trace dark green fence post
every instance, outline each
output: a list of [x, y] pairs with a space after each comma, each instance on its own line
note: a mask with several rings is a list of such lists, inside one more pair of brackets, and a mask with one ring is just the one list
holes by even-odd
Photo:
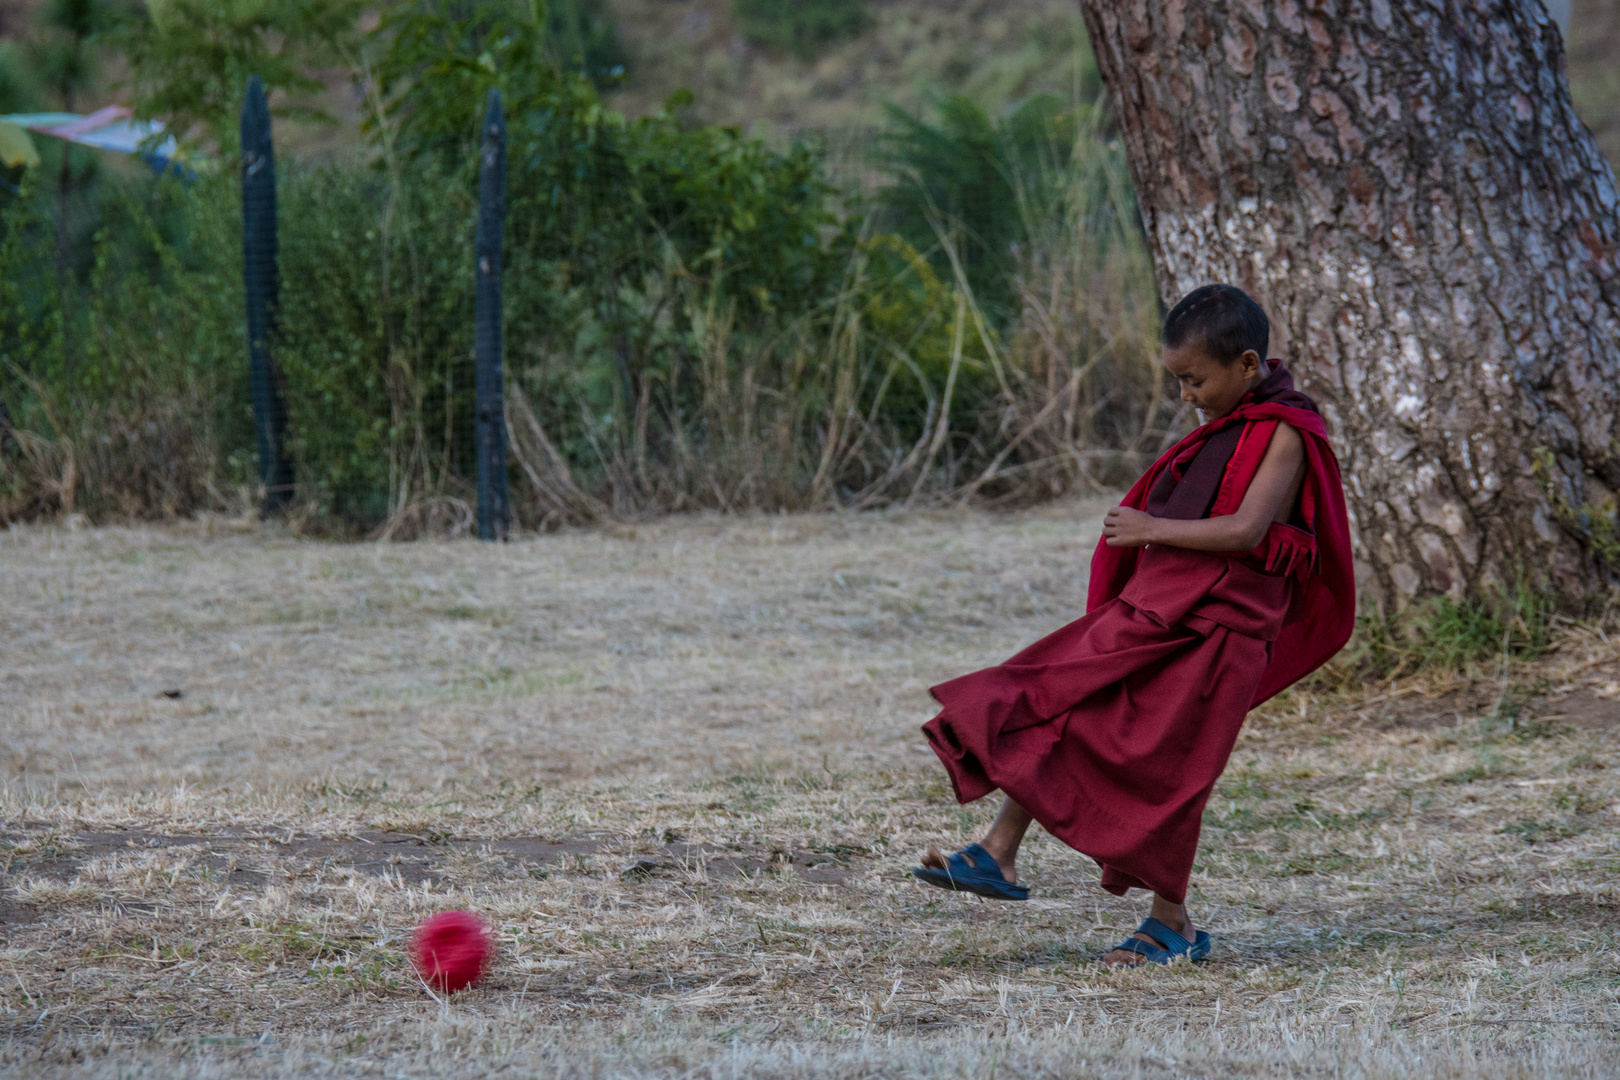
[[475, 341], [475, 385], [477, 478], [478, 488], [477, 517], [479, 537], [484, 540], [506, 539], [509, 523], [503, 393], [502, 356], [503, 351], [501, 273], [505, 202], [505, 138], [502, 102], [498, 90], [490, 90], [482, 128], [479, 183], [479, 205], [476, 238]]
[[263, 510], [273, 513], [288, 507], [294, 492], [293, 468], [286, 450], [287, 412], [271, 350], [276, 331], [276, 312], [279, 290], [276, 191], [271, 122], [261, 81], [256, 74], [249, 77], [241, 118], [243, 244], [250, 385], [256, 437], [259, 475], [265, 491]]

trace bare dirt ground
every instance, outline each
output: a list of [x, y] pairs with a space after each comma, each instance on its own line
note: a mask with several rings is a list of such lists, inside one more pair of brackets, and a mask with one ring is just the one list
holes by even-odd
[[[170, 529], [16, 529], [0, 535], [0, 768], [0, 1070], [9, 1076], [353, 1076], [1610, 1077], [1620, 1074], [1620, 682], [1620, 646], [1596, 627], [1568, 627], [1551, 658], [1459, 680], [1288, 694], [1253, 716], [1209, 811], [1191, 903], [1218, 943], [1208, 965], [1110, 972], [1093, 961], [1140, 920], [1146, 901], [1101, 893], [1091, 863], [1040, 834], [1021, 863], [1034, 899], [1000, 905], [926, 889], [905, 873], [924, 846], [973, 838], [994, 806], [957, 807], [916, 727], [931, 714], [927, 686], [1003, 656], [1079, 614], [1102, 503], [1070, 502], [1007, 517], [974, 513], [690, 519], [514, 542], [335, 546], [217, 522]], [[403, 956], [406, 933], [424, 914], [451, 906], [479, 909], [498, 926], [502, 959], [484, 986], [446, 999], [413, 980]]]

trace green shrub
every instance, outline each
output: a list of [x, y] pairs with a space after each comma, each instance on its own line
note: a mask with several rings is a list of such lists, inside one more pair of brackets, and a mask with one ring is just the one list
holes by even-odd
[[[217, 181], [188, 192], [175, 180], [148, 180], [131, 186], [119, 181], [97, 185], [95, 211], [99, 220], [89, 265], [65, 311], [42, 272], [51, 246], [39, 242], [51, 232], [46, 200], [27, 188], [0, 211], [0, 396], [10, 414], [15, 431], [0, 449], [0, 518], [11, 520], [49, 511], [83, 512], [95, 519], [181, 516], [230, 504], [251, 473], [251, 416], [247, 402], [245, 348], [241, 311], [239, 229], [216, 192], [226, 190]], [[72, 325], [72, 357], [64, 352], [63, 322]]]
[[935, 121], [890, 105], [891, 129], [878, 139], [874, 161], [891, 179], [877, 195], [881, 224], [931, 256], [941, 273], [951, 273], [941, 238], [948, 231], [968, 282], [998, 325], [1004, 325], [1018, 314], [1014, 285], [1020, 245], [1029, 242], [1031, 225], [1053, 220], [1070, 179], [1069, 164], [1080, 135], [1080, 113], [1053, 95], [1040, 95], [1027, 99], [997, 118], [967, 96], [951, 95], [934, 100]]
[[763, 45], [809, 59], [825, 45], [859, 33], [869, 22], [865, 0], [733, 0], [733, 13], [739, 27], [749, 39]]
[[583, 74], [599, 87], [606, 88], [619, 82], [625, 74], [627, 57], [618, 37], [617, 27], [611, 10], [603, 0], [548, 0], [546, 29], [558, 67]]
[[965, 308], [959, 312], [959, 292], [940, 278], [934, 268], [912, 245], [894, 233], [877, 234], [864, 247], [868, 283], [863, 308], [865, 326], [891, 355], [892, 376], [883, 390], [883, 401], [871, 401], [889, 421], [896, 438], [910, 444], [925, 435], [944, 407], [943, 390], [950, 381], [953, 357], [959, 356], [948, 421], [952, 430], [973, 430], [986, 400], [998, 389], [993, 369]]
[[137, 116], [162, 119], [170, 128], [190, 137], [205, 136], [228, 151], [238, 146], [237, 117], [247, 76], [258, 73], [267, 91], [277, 92], [275, 114], [311, 120], [332, 120], [313, 103], [325, 89], [318, 72], [357, 60], [363, 44], [356, 22], [370, 6], [362, 0], [149, 0], [117, 35], [136, 95]]
[[[939, 256], [962, 229], [947, 220], [928, 259], [906, 238], [833, 210], [840, 203], [813, 145], [776, 149], [731, 129], [683, 127], [680, 96], [659, 114], [632, 121], [607, 110], [590, 78], [559, 67], [536, 8], [489, 1], [418, 0], [393, 6], [378, 31], [350, 42], [368, 55], [371, 154], [317, 168], [280, 160], [280, 334], [273, 346], [286, 396], [302, 526], [399, 537], [465, 523], [472, 495], [472, 259], [478, 119], [488, 89], [501, 89], [509, 117], [504, 292], [514, 508], [523, 527], [704, 506], [732, 509], [876, 504], [927, 497], [1034, 498], [1098, 481], [1097, 454], [1128, 455], [1161, 438], [1151, 372], [1154, 295], [1144, 244], [1131, 228], [1118, 151], [1081, 137], [1043, 196], [1051, 221], [1025, 231], [1014, 275], [1038, 324], [987, 315], [976, 285]], [[245, 509], [254, 503], [252, 419], [246, 396], [238, 179], [229, 159], [191, 184], [111, 172], [77, 194], [84, 221], [65, 296], [42, 270], [54, 207], [31, 187], [0, 205], [0, 398], [14, 417], [15, 436], [0, 439], [0, 520], [67, 511], [102, 520]], [[201, 127], [220, 126], [232, 106], [227, 76], [276, 39], [252, 33], [246, 42], [213, 30], [198, 40], [224, 44], [191, 114]]]
[[331, 167], [312, 172], [288, 168], [280, 184], [282, 306], [277, 354], [286, 389], [292, 450], [305, 502], [340, 521], [363, 527], [384, 520], [395, 507], [465, 469], [470, 432], [472, 274], [468, 263], [475, 202], [462, 177], [442, 175], [424, 165], [408, 184], [395, 188], [385, 174], [369, 169]]

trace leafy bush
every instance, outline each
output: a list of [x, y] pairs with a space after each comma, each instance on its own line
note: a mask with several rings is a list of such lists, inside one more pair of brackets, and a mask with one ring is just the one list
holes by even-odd
[[583, 74], [599, 87], [605, 88], [618, 82], [625, 73], [627, 58], [618, 37], [617, 28], [612, 12], [603, 0], [548, 0], [546, 29], [559, 67]]
[[282, 92], [275, 115], [327, 121], [331, 119], [308, 101], [325, 89], [316, 71], [357, 61], [362, 44], [355, 25], [369, 5], [359, 0], [149, 0], [142, 17], [133, 19], [119, 35], [136, 93], [138, 117], [163, 119], [173, 130], [195, 137], [205, 137], [227, 152], [238, 144], [237, 115], [248, 75], [258, 73], [268, 92]]
[[[968, 230], [946, 217], [927, 259], [917, 245], [858, 216], [843, 216], [812, 145], [778, 150], [731, 129], [683, 127], [680, 96], [659, 114], [631, 121], [608, 110], [588, 77], [559, 69], [537, 10], [507, 3], [419, 0], [394, 6], [377, 32], [353, 38], [364, 53], [372, 155], [316, 169], [280, 162], [281, 334], [274, 347], [288, 404], [300, 519], [306, 527], [395, 536], [465, 524], [472, 493], [472, 239], [478, 118], [487, 90], [501, 89], [509, 116], [505, 310], [514, 509], [524, 527], [693, 507], [867, 506], [951, 495], [1023, 500], [1114, 478], [1108, 469], [1158, 449], [1164, 418], [1151, 371], [1156, 299], [1118, 153], [1082, 131], [1047, 188], [1048, 221], [1026, 223], [1011, 273], [1016, 315], [987, 311], [952, 244]], [[242, 325], [240, 209], [235, 170], [227, 167], [194, 182], [109, 176], [85, 211], [94, 222], [64, 296], [38, 268], [51, 211], [32, 189], [0, 205], [0, 393], [16, 431], [0, 454], [0, 518], [78, 511], [100, 520], [251, 506], [253, 449]], [[222, 77], [203, 90], [193, 113], [200, 128], [222, 125], [230, 95]], [[65, 339], [83, 345], [69, 365]]]
[[733, 0], [733, 13], [739, 27], [748, 38], [760, 44], [808, 59], [825, 45], [860, 32], [868, 23], [866, 0]]

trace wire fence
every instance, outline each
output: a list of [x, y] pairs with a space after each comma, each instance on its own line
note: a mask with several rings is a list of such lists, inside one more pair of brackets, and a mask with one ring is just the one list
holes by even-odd
[[276, 337], [279, 300], [279, 263], [275, 164], [270, 115], [261, 82], [256, 74], [249, 80], [241, 119], [243, 239], [243, 274], [250, 383], [259, 481], [265, 492], [263, 507], [268, 511], [284, 510], [293, 497], [295, 486], [292, 463], [286, 452], [287, 410], [272, 352]]
[[[54, 199], [36, 181], [0, 207], [0, 397], [12, 419], [0, 453], [0, 520], [76, 512], [104, 520], [257, 510], [283, 514], [301, 529], [394, 538], [532, 530], [688, 509], [864, 508], [949, 501], [1022, 502], [1126, 481], [1183, 423], [1157, 374], [1157, 294], [1119, 152], [1092, 128], [1071, 123], [1050, 152], [1024, 153], [1009, 128], [989, 128], [954, 149], [917, 139], [912, 160], [870, 153], [879, 137], [805, 140], [777, 150], [724, 129], [685, 129], [670, 115], [624, 124], [560, 100], [505, 116], [496, 95], [463, 141], [412, 150], [384, 138], [364, 162], [277, 167], [262, 98], [248, 94], [239, 169], [194, 179], [107, 179], [79, 207], [94, 220], [63, 290], [48, 286]], [[986, 192], [940, 187], [925, 154], [1003, 156], [976, 171], [1002, 185]], [[916, 196], [884, 202], [881, 182]]]

